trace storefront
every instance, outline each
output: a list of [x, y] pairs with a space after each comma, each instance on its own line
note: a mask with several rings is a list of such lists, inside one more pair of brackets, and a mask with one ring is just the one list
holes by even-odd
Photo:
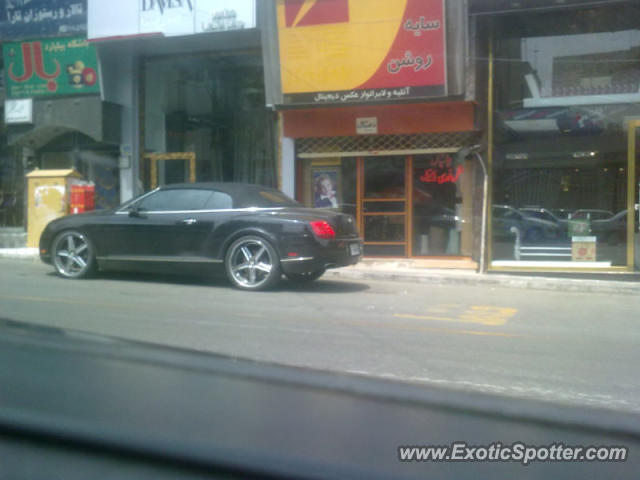
[[180, 152], [193, 159], [194, 181], [234, 181], [276, 186], [275, 144], [276, 146], [275, 114], [265, 107], [264, 80], [260, 48], [243, 50], [212, 51], [193, 55], [178, 55], [158, 58], [153, 56], [145, 57], [142, 62], [144, 84], [143, 95], [144, 100], [142, 132], [145, 142], [146, 161], [141, 175], [146, 190], [151, 187], [150, 161], [157, 161], [157, 184], [164, 184], [190, 181], [189, 163], [179, 157]]
[[485, 22], [491, 40], [488, 88], [493, 98], [489, 111], [490, 127], [491, 210], [489, 228], [489, 256], [491, 270], [527, 270], [629, 272], [638, 268], [638, 149], [640, 118], [640, 8], [635, 2], [598, 2], [605, 5], [519, 12], [493, 16]]
[[24, 183], [24, 171], [22, 163], [15, 160], [19, 156], [13, 147], [9, 146], [7, 137], [8, 131], [5, 121], [5, 103], [4, 70], [0, 67], [0, 181], [0, 228], [4, 229], [11, 228], [21, 228], [23, 224], [24, 209], [22, 207], [23, 203]]
[[117, 106], [102, 101], [98, 61], [95, 48], [86, 41], [87, 2], [76, 0], [61, 0], [52, 5], [46, 2], [4, 2], [0, 10], [0, 28], [2, 32], [2, 84], [3, 126], [0, 130], [0, 247], [23, 247], [26, 239], [25, 226], [28, 201], [25, 188], [25, 175], [35, 169], [75, 169], [87, 180], [95, 184], [96, 208], [110, 208], [120, 201], [118, 176], [119, 134], [120, 113]]
[[420, 258], [442, 267], [476, 268], [478, 255], [476, 237], [480, 229], [482, 177], [474, 161], [457, 155], [461, 149], [479, 142], [481, 135], [476, 125], [475, 104], [465, 82], [474, 69], [466, 63], [466, 9], [458, 2], [408, 0], [400, 2], [371, 1], [333, 2], [318, 2], [301, 8], [298, 2], [277, 1], [280, 96], [273, 101], [283, 112], [283, 165], [291, 164], [295, 180], [292, 190], [298, 200], [310, 207], [337, 209], [355, 216], [364, 239], [365, 255], [369, 257]]
[[195, 181], [233, 181], [277, 185], [276, 164], [277, 116], [266, 107], [261, 38], [257, 25], [261, 11], [254, 0], [229, 2], [205, 0], [197, 3], [176, 1], [167, 3], [118, 1], [109, 3], [89, 0], [89, 39], [99, 50], [106, 98], [123, 106], [120, 170], [123, 200], [159, 185]]
[[[473, 206], [475, 165], [472, 161], [459, 158], [457, 151], [479, 138], [474, 128], [474, 105], [469, 102], [446, 102], [441, 103], [358, 107], [284, 111], [284, 136], [296, 139], [297, 199], [309, 207], [338, 209], [355, 216], [362, 232], [367, 256], [449, 260], [449, 266], [472, 267], [474, 210]], [[363, 129], [363, 118], [376, 125], [376, 133], [358, 134]], [[319, 137], [320, 131], [328, 136]]]
[[[86, 44], [86, 2], [75, 0], [58, 0], [54, 6], [44, 2], [4, 2], [0, 8], [0, 29], [2, 33], [2, 58], [0, 62], [0, 108], [2, 115], [0, 122], [0, 247], [23, 247], [26, 237], [24, 230], [26, 217], [25, 174], [35, 168], [54, 168], [52, 164], [81, 170], [88, 178], [117, 190], [117, 185], [105, 177], [112, 175], [117, 164], [113, 158], [104, 158], [105, 151], [109, 151], [109, 138], [101, 129], [103, 117], [92, 110], [99, 104], [99, 84], [97, 76], [95, 52]], [[110, 198], [106, 192], [101, 198], [109, 204]], [[96, 155], [101, 155], [96, 163]]]
[[97, 208], [111, 208], [119, 203], [117, 166], [119, 135], [117, 127], [119, 116], [118, 107], [101, 101], [96, 50], [84, 38], [76, 36], [3, 43], [3, 51], [6, 68], [6, 144], [12, 156], [6, 181], [14, 186], [9, 194], [22, 208], [23, 198], [24, 173], [36, 169], [75, 169], [87, 180], [95, 183]]

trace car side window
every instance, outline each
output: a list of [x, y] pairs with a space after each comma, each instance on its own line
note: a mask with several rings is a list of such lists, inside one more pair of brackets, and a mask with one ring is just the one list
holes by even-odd
[[205, 209], [205, 205], [213, 194], [211, 191], [199, 189], [178, 189], [160, 190], [142, 199], [137, 206], [140, 210], [152, 212], [155, 211], [188, 211], [201, 210]]
[[522, 218], [521, 215], [514, 211], [507, 211], [503, 216], [505, 219], [510, 220], [519, 220]]
[[213, 191], [211, 196], [209, 197], [204, 206], [204, 209], [209, 210], [233, 209], [233, 204], [231, 196], [223, 192]]

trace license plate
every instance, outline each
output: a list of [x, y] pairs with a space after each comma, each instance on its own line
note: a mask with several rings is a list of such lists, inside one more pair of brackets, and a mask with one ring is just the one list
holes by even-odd
[[349, 244], [349, 253], [351, 256], [355, 256], [360, 255], [360, 245], [357, 243], [351, 243], [353, 244]]

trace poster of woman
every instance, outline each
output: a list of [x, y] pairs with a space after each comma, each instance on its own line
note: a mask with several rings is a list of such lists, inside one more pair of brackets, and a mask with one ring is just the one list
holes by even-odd
[[314, 169], [312, 173], [312, 177], [314, 188], [314, 207], [319, 208], [339, 208], [340, 201], [338, 196], [339, 188], [339, 178], [337, 169], [330, 169], [325, 168], [321, 169]]

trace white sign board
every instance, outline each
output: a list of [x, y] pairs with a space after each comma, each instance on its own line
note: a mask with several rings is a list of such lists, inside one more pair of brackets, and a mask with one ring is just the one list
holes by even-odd
[[5, 109], [4, 107], [5, 116], [4, 120], [6, 124], [14, 124], [33, 123], [33, 101], [30, 97], [26, 99], [11, 99], [5, 100]]
[[356, 119], [356, 130], [357, 134], [378, 134], [378, 121], [377, 117], [362, 117]]
[[198, 33], [256, 28], [256, 0], [109, 0], [88, 0], [88, 39], [92, 41], [157, 34], [167, 36], [189, 35]]

